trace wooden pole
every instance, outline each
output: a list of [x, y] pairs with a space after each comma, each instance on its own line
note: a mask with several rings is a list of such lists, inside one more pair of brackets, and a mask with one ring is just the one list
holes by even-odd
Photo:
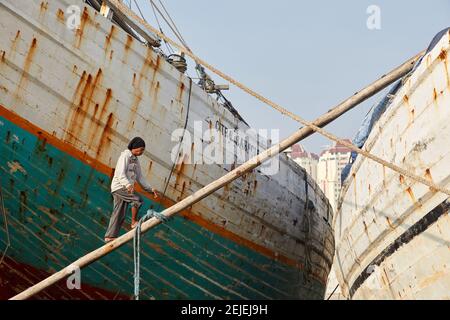
[[[291, 146], [308, 137], [316, 131], [309, 127], [303, 127], [287, 138], [278, 144], [266, 150], [217, 180], [209, 184], [198, 191], [167, 209], [161, 213], [168, 217], [188, 208], [248, 172], [253, 170], [264, 162], [282, 152]], [[414, 65], [423, 53], [418, 54], [376, 81], [315, 120], [313, 124], [318, 127], [322, 127], [328, 124], [397, 80], [401, 78], [411, 71]], [[134, 238], [134, 230], [132, 230], [113, 241], [95, 250], [80, 258], [67, 267], [57, 272], [19, 294], [11, 298], [11, 300], [21, 300], [26, 299], [38, 293], [49, 286], [63, 279], [71, 274], [75, 267], [82, 268], [94, 262], [102, 257], [119, 248]], [[142, 233], [146, 232], [161, 223], [157, 218], [152, 218], [142, 224]]]

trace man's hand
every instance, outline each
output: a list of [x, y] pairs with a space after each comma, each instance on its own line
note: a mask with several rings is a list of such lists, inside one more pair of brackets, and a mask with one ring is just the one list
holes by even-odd
[[128, 193], [133, 194], [134, 192], [134, 188], [131, 184], [126, 187], [126, 188], [128, 192]]
[[155, 199], [158, 199], [159, 197], [159, 195], [156, 189], [154, 188], [152, 188], [152, 192], [154, 195]]

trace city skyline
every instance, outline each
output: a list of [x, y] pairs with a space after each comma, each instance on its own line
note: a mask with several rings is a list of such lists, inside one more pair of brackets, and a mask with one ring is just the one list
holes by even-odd
[[[316, 182], [322, 190], [330, 202], [333, 209], [336, 211], [342, 184], [341, 179], [342, 171], [349, 162], [351, 150], [340, 143], [336, 143], [324, 150], [318, 155], [312, 152], [309, 152], [299, 143], [289, 148], [286, 152], [291, 159], [298, 165], [305, 169], [305, 170]], [[345, 139], [347, 143], [350, 140]]]

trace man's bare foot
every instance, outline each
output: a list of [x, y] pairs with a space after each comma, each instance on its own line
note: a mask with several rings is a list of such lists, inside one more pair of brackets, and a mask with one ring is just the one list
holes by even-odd
[[117, 238], [106, 238], [104, 239], [105, 243], [108, 243], [115, 240]]

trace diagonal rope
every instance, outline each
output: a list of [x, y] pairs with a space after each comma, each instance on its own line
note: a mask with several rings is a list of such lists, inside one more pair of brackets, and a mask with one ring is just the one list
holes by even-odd
[[[141, 9], [136, 0], [133, 0], [139, 12], [142, 19], [147, 22], [143, 13]], [[161, 32], [162, 33], [164, 33], [159, 22], [159, 20], [153, 7], [152, 5], [153, 14], [154, 12], [155, 19], [158, 25]], [[173, 52], [173, 50], [164, 39], [164, 43], [168, 51], [169, 52]]]
[[187, 44], [187, 43], [179, 30], [177, 26], [172, 18], [170, 14], [164, 5], [162, 1], [163, 0], [158, 0], [162, 7], [165, 13], [166, 13], [174, 28], [177, 32], [180, 38], [181, 43], [189, 50], [191, 51], [191, 50]]
[[140, 7], [136, 1], [137, 0], [133, 0], [133, 1], [135, 4], [143, 20], [144, 19], [145, 21], [145, 18], [141, 9], [140, 8]]
[[330, 300], [331, 298], [337, 290], [339, 288], [339, 284], [338, 284], [326, 300]]
[[157, 10], [160, 15], [172, 31], [174, 34], [187, 50], [191, 51], [181, 34], [179, 33], [177, 28], [173, 26], [172, 25], [166, 18], [165, 16], [154, 2], [153, 0], [149, 0], [152, 5], [153, 8]]
[[[162, 34], [164, 34], [164, 32], [161, 25], [157, 14], [155, 10], [155, 6], [153, 2], [149, 3], [151, 4], [152, 11], [154, 15], [156, 21], [160, 31], [161, 31]], [[165, 45], [169, 53], [173, 53], [174, 51], [172, 47], [170, 45], [165, 39], [164, 41]]]
[[[335, 142], [343, 145], [355, 152], [383, 165], [400, 174], [413, 180], [421, 183], [437, 191], [450, 195], [450, 190], [434, 183], [408, 171], [396, 165], [382, 159], [343, 140], [319, 127], [313, 123], [308, 121], [293, 113], [258, 93], [209, 64], [194, 54], [186, 47], [175, 42], [138, 17], [135, 13], [129, 10], [119, 2], [116, 0], [109, 0], [128, 15], [138, 20], [148, 29], [154, 33], [157, 34], [163, 39], [191, 58], [197, 63], [205, 67], [220, 77], [226, 80], [250, 95], [276, 110], [282, 114], [300, 123], [314, 131], [319, 133], [331, 140]], [[426, 51], [422, 51], [411, 60], [412, 66]], [[378, 88], [378, 92], [384, 88]], [[364, 97], [361, 102], [368, 98]]]

